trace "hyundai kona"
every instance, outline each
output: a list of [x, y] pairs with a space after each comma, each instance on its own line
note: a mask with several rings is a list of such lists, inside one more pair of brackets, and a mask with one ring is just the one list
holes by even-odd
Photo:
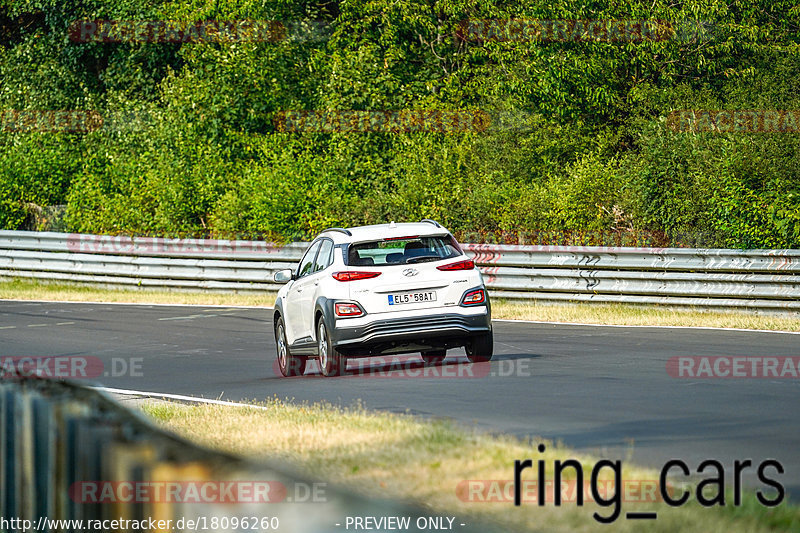
[[279, 291], [274, 309], [274, 331], [276, 339], [278, 367], [284, 376], [303, 375], [309, 358], [317, 358], [321, 373], [327, 377], [344, 374], [347, 358], [420, 352], [425, 364], [441, 364], [448, 349], [464, 347], [469, 361], [489, 361], [493, 353], [493, 339], [489, 298], [481, 274], [470, 257], [465, 254], [451, 233], [435, 221], [425, 219], [418, 223], [395, 223], [348, 228], [330, 228], [320, 233], [312, 242], [295, 269], [280, 270], [274, 274], [275, 282], [286, 283]]

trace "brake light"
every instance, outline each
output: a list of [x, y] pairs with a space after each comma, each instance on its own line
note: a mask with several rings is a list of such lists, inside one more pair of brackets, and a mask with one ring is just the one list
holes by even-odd
[[380, 275], [380, 272], [356, 271], [346, 271], [342, 272], [337, 272], [331, 275], [337, 280], [344, 282], [351, 281], [374, 278]]
[[355, 317], [360, 316], [364, 314], [364, 312], [358, 304], [345, 302], [343, 303], [335, 303], [334, 307], [336, 316], [341, 317]]
[[454, 263], [438, 266], [437, 269], [441, 271], [450, 271], [467, 270], [471, 270], [475, 268], [474, 260], [465, 260]]
[[484, 303], [486, 299], [484, 289], [478, 289], [467, 292], [462, 299], [462, 305], [476, 305]]
[[410, 236], [396, 237], [384, 238], [383, 241], [386, 242], [393, 241], [408, 240], [412, 240], [420, 238], [417, 234], [416, 236]]

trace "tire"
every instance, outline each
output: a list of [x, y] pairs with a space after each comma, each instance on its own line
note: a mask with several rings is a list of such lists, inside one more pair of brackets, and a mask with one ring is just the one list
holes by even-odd
[[446, 350], [431, 350], [433, 351], [420, 352], [423, 359], [425, 366], [437, 366], [441, 365], [444, 360], [446, 356]]
[[479, 362], [486, 362], [491, 360], [493, 356], [493, 333], [490, 331], [473, 338], [465, 347], [466, 354], [470, 362], [474, 363]]
[[325, 325], [324, 319], [320, 318], [317, 327], [317, 334], [319, 363], [320, 371], [325, 377], [340, 376], [345, 373], [346, 365], [346, 357], [339, 352], [336, 348], [332, 346], [329, 333]]
[[307, 359], [305, 356], [294, 356], [291, 354], [285, 333], [285, 326], [282, 317], [276, 322], [275, 329], [275, 334], [277, 349], [277, 357], [279, 369], [282, 375], [286, 377], [302, 376], [305, 370]]

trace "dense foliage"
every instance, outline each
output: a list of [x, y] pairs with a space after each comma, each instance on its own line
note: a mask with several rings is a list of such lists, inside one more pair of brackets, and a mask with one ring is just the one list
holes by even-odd
[[[475, 233], [513, 235], [512, 241], [555, 242], [622, 233], [658, 235], [662, 244], [775, 248], [800, 246], [800, 132], [681, 132], [668, 128], [667, 119], [673, 110], [800, 110], [800, 9], [793, 0], [619, 0], [514, 0], [334, 0], [319, 3], [263, 0], [0, 0], [0, 164], [0, 228], [50, 228], [81, 232], [214, 235], [255, 234], [291, 239], [306, 238], [325, 226], [434, 218], [475, 240]], [[68, 30], [75, 21], [100, 19], [144, 21], [269, 20], [282, 22], [286, 33], [268, 42], [73, 42]], [[482, 110], [491, 120], [473, 131], [297, 132], [276, 126], [281, 112], [297, 110]], [[507, 39], [469, 35], [464, 20], [654, 20], [667, 29], [661, 39]], [[10, 120], [9, 110], [97, 110], [105, 120], [95, 131], [29, 131]], [[66, 205], [64, 217], [44, 217], [52, 205]]]

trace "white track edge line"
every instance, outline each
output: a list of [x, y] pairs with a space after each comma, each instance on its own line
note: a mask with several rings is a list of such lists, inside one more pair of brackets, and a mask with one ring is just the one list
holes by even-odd
[[166, 398], [208, 404], [222, 405], [240, 407], [247, 407], [264, 410], [268, 409], [267, 407], [237, 402], [231, 402], [219, 400], [201, 398], [189, 396], [165, 393], [140, 391], [113, 388], [98, 386], [93, 386], [88, 388], [104, 392], [129, 396], [142, 396], [155, 399], [162, 398]]
[[251, 306], [233, 305], [211, 304], [207, 305], [199, 304], [184, 304], [129, 302], [111, 302], [93, 301], [71, 300], [38, 300], [16, 299], [0, 299], [0, 302], [37, 303], [53, 303], [76, 304], [107, 305], [130, 306], [144, 306], [167, 307], [194, 307], [217, 308], [257, 309], [273, 309], [273, 306]]

